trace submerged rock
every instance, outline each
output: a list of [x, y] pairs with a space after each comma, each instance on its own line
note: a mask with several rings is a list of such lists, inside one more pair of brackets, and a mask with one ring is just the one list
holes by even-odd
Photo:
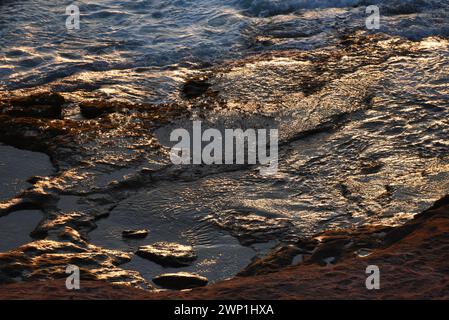
[[32, 237], [36, 239], [43, 239], [51, 233], [55, 233], [60, 235], [65, 234], [67, 235], [67, 227], [73, 228], [83, 237], [87, 238], [88, 233], [96, 228], [95, 217], [89, 215], [84, 213], [75, 211], [76, 212], [58, 213], [52, 213], [46, 216], [31, 234]]
[[149, 231], [145, 229], [141, 229], [143, 230], [124, 230], [122, 233], [122, 237], [124, 238], [141, 239], [146, 237], [147, 236]]
[[145, 246], [141, 246], [136, 253], [140, 257], [148, 259], [161, 265], [167, 267], [181, 267], [190, 265], [197, 257], [194, 252], [192, 247], [175, 243], [162, 242], [158, 242], [151, 245]]
[[251, 276], [255, 275], [264, 274], [277, 271], [282, 268], [290, 265], [293, 263], [293, 259], [300, 253], [307, 253], [307, 252], [292, 244], [284, 244], [275, 248], [271, 251], [265, 256], [254, 260], [243, 270], [236, 275], [239, 276]]
[[37, 118], [62, 119], [62, 106], [65, 102], [64, 97], [57, 93], [47, 92], [42, 93], [37, 93], [27, 96], [17, 97], [12, 99], [7, 102], [7, 107], [3, 110], [6, 114], [17, 117], [32, 117]]
[[108, 103], [101, 101], [97, 101], [93, 102], [83, 102], [79, 105], [80, 111], [83, 116], [88, 119], [93, 119], [101, 116], [105, 114], [114, 112], [115, 108], [113, 104]]
[[183, 92], [184, 96], [188, 99], [196, 98], [201, 96], [206, 93], [210, 86], [210, 82], [209, 84], [206, 79], [200, 78], [196, 79], [191, 79], [187, 81], [186, 82], [183, 87]]
[[184, 272], [177, 273], [173, 273], [163, 274], [153, 278], [153, 282], [157, 285], [164, 288], [176, 290], [189, 289], [199, 287], [206, 286], [208, 282], [208, 279], [202, 276], [195, 274]]
[[292, 223], [288, 219], [274, 215], [263, 215], [250, 212], [234, 210], [224, 210], [222, 211], [213, 213], [204, 219], [207, 220], [221, 228], [226, 230], [239, 240], [242, 245], [250, 245], [256, 243], [264, 243], [273, 240], [284, 239], [288, 238], [293, 229]]

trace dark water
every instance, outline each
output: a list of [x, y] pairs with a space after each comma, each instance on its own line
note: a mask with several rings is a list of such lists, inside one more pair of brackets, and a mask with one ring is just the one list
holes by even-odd
[[77, 86], [96, 89], [105, 96], [154, 101], [171, 99], [181, 77], [193, 67], [228, 59], [233, 59], [262, 50], [297, 48], [311, 49], [333, 43], [342, 35], [351, 30], [365, 28], [365, 7], [370, 4], [379, 4], [382, 16], [380, 32], [404, 36], [413, 39], [420, 39], [432, 35], [448, 35], [448, 1], [429, 0], [385, 1], [350, 0], [283, 1], [265, 0], [200, 0], [80, 1], [72, 2], [80, 7], [80, 29], [71, 31], [66, 30], [66, 8], [72, 1], [51, 1], [30, 0], [26, 1], [4, 1], [0, 9], [0, 89], [21, 88], [44, 84], [77, 74]]
[[[78, 1], [81, 13], [81, 29], [69, 32], [65, 28], [65, 7], [70, 1], [3, 1], [0, 7], [0, 90], [6, 92], [17, 89], [43, 87], [65, 92], [67, 97], [77, 100], [96, 97], [136, 102], [182, 102], [180, 90], [187, 76], [207, 74], [211, 66], [270, 51], [297, 50], [311, 53], [307, 59], [287, 55], [268, 59], [259, 58], [215, 72], [209, 79], [212, 88], [226, 103], [222, 109], [194, 114], [212, 127], [256, 127], [263, 123], [280, 129], [281, 142], [279, 172], [275, 177], [261, 177], [255, 168], [233, 170], [204, 167], [175, 170], [167, 160], [135, 146], [148, 144], [149, 135], [130, 139], [124, 134], [133, 130], [137, 116], [117, 114], [112, 120], [121, 125], [120, 130], [97, 135], [77, 156], [83, 160], [83, 165], [72, 166], [70, 158], [60, 160], [58, 213], [81, 212], [92, 217], [105, 210], [109, 216], [96, 222], [98, 228], [89, 233], [91, 244], [131, 252], [141, 245], [163, 240], [192, 245], [199, 254], [198, 262], [183, 270], [201, 273], [214, 281], [232, 276], [248, 264], [252, 257], [281, 242], [312, 235], [324, 229], [371, 224], [401, 224], [449, 191], [449, 113], [448, 109], [449, 93], [449, 1], [406, 1], [279, 1], [257, 0], [198, 1], [165, 0], [161, 1]], [[385, 33], [384, 39], [375, 44], [356, 45], [334, 61], [332, 57], [342, 48], [342, 37], [361, 31], [365, 36], [376, 32], [365, 30], [365, 7], [377, 3], [381, 11], [381, 28], [375, 33]], [[135, 256], [125, 267], [139, 272], [147, 279], [168, 270]], [[145, 241], [123, 241], [121, 230], [146, 227], [151, 232]], [[190, 119], [182, 119], [158, 129], [154, 137], [164, 146], [171, 130], [188, 124]], [[145, 183], [137, 189], [119, 188], [112, 193], [109, 187], [137, 176]], [[318, 79], [321, 88], [306, 92], [303, 87]], [[326, 64], [314, 61], [313, 57], [329, 56]], [[329, 128], [312, 135], [303, 134], [324, 126]], [[150, 181], [144, 179], [148, 170], [156, 173]], [[67, 115], [78, 120], [76, 108]], [[9, 189], [3, 199], [14, 196]], [[2, 147], [0, 153], [12, 155]], [[405, 47], [409, 54], [399, 54]]]
[[29, 177], [36, 176], [43, 176], [50, 175], [54, 170], [52, 165], [48, 156], [44, 154], [22, 150], [0, 144], [0, 153], [2, 156], [0, 160], [0, 201], [8, 200], [31, 185], [26, 182]]

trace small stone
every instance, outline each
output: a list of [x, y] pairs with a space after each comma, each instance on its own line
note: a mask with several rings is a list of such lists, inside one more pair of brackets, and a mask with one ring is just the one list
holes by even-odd
[[148, 235], [149, 231], [145, 229], [141, 229], [143, 230], [125, 230], [122, 232], [122, 236], [123, 238], [140, 239], [144, 238]]
[[136, 253], [140, 257], [148, 259], [165, 267], [181, 267], [190, 265], [197, 257], [194, 252], [192, 247], [175, 243], [161, 242], [157, 242], [152, 245], [144, 246], [140, 247]]
[[206, 286], [208, 282], [208, 279], [202, 276], [195, 274], [184, 272], [177, 273], [171, 273], [163, 274], [153, 278], [153, 282], [157, 285], [163, 288], [175, 290], [189, 289], [199, 287]]
[[356, 255], [361, 258], [365, 258], [372, 254], [372, 250], [364, 248], [362, 248], [355, 252]]

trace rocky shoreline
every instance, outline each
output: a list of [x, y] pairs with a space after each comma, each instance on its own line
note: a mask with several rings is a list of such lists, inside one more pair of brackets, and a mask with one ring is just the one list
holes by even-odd
[[[416, 42], [385, 35], [368, 35], [357, 32], [342, 38], [338, 45], [310, 51], [288, 50], [263, 53], [200, 70], [191, 70], [178, 88], [176, 102], [153, 104], [106, 97], [78, 83], [78, 78], [69, 76], [35, 89], [0, 91], [0, 143], [48, 154], [54, 169], [53, 175], [28, 177], [29, 188], [0, 203], [0, 217], [31, 209], [42, 213], [43, 218], [31, 233], [32, 242], [0, 254], [0, 285], [25, 287], [35, 281], [51, 284], [66, 276], [64, 268], [70, 263], [80, 266], [84, 282], [99, 281], [153, 290], [155, 281], [169, 283], [176, 277], [202, 286], [212, 282], [201, 293], [229, 283], [220, 281], [238, 274], [238, 282], [255, 281], [269, 272], [281, 275], [294, 266], [313, 270], [346, 263], [355, 255], [368, 259], [404, 240], [396, 233], [411, 225], [410, 219], [447, 192], [448, 181], [446, 84], [448, 43], [446, 39], [432, 38]], [[281, 128], [279, 174], [272, 179], [261, 177], [254, 166], [177, 166], [170, 162], [168, 138], [173, 129], [190, 125], [193, 118], [202, 120], [206, 128]], [[192, 272], [207, 277], [192, 277]], [[375, 227], [376, 223], [392, 227]], [[349, 226], [355, 229], [338, 231]], [[362, 267], [360, 277], [366, 276]]]
[[[255, 261], [235, 278], [193, 290], [151, 292], [127, 286], [113, 285], [100, 281], [83, 281], [80, 291], [67, 291], [63, 280], [21, 282], [0, 286], [0, 299], [445, 299], [449, 298], [449, 280], [447, 276], [449, 263], [449, 195], [434, 203], [432, 207], [417, 215], [414, 219], [399, 227], [364, 227], [353, 230], [338, 230], [324, 232], [310, 239], [291, 245], [278, 247], [264, 257]], [[368, 265], [377, 265], [381, 273], [381, 290], [367, 290], [365, 286], [366, 275], [365, 270]], [[294, 259], [300, 254], [304, 254], [302, 260]]]

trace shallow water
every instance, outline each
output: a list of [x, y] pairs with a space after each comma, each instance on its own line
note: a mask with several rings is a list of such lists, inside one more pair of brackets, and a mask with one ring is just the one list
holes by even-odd
[[26, 180], [34, 176], [49, 176], [54, 170], [49, 158], [46, 154], [22, 150], [0, 144], [0, 201], [8, 200], [32, 185], [26, 182]]
[[[42, 153], [21, 150], [0, 144], [0, 202], [7, 200], [21, 193], [32, 185], [26, 180], [34, 176], [47, 176], [53, 173], [54, 169], [48, 156]], [[43, 217], [43, 212], [35, 210], [24, 210], [13, 212], [6, 216], [0, 216], [0, 252], [8, 251], [33, 240], [30, 235]]]
[[30, 234], [35, 228], [42, 218], [43, 216], [42, 212], [33, 210], [25, 210], [21, 211], [17, 211], [5, 217], [0, 217], [0, 252], [5, 252], [16, 248], [32, 241]]
[[[176, 119], [152, 133], [138, 125], [145, 122], [144, 114], [127, 112], [112, 115], [110, 121], [117, 129], [94, 132], [94, 138], [79, 137], [77, 152], [67, 152], [58, 158], [59, 177], [43, 186], [59, 196], [56, 211], [60, 214], [81, 213], [96, 220], [97, 229], [89, 232], [89, 242], [99, 246], [133, 253], [138, 246], [160, 241], [172, 241], [193, 246], [199, 257], [193, 265], [181, 270], [198, 272], [213, 281], [233, 276], [253, 259], [278, 243], [312, 235], [324, 229], [372, 224], [400, 225], [449, 191], [449, 127], [448, 118], [449, 84], [448, 1], [298, 1], [241, 0], [211, 1], [164, 0], [157, 1], [78, 1], [82, 15], [80, 31], [66, 32], [64, 10], [69, 1], [2, 1], [0, 8], [0, 90], [41, 87], [60, 91], [75, 102], [91, 98], [117, 99], [130, 102], [166, 102], [187, 103], [180, 92], [186, 77], [197, 75], [207, 77], [214, 94], [203, 101], [211, 108], [193, 112], [190, 119]], [[281, 141], [279, 171], [275, 177], [261, 177], [257, 167], [176, 167], [151, 148], [153, 139], [167, 147], [170, 132], [175, 128], [190, 126], [192, 119], [202, 119], [205, 128], [279, 128]], [[382, 39], [366, 38], [371, 33], [365, 30], [365, 6], [378, 3], [382, 11], [380, 32], [386, 33]], [[174, 271], [135, 256], [123, 267], [138, 271], [148, 280], [164, 271]], [[146, 240], [125, 240], [120, 237], [123, 229], [150, 229]], [[93, 128], [98, 122], [84, 120], [76, 107], [69, 105], [66, 116]], [[3, 200], [14, 196], [21, 186], [2, 193]], [[21, 181], [31, 175], [21, 163], [19, 172]], [[278, 52], [276, 57], [262, 54], [272, 51]], [[36, 170], [40, 162], [28, 160]], [[225, 62], [244, 59], [237, 64]], [[353, 42], [343, 39], [353, 35]]]

